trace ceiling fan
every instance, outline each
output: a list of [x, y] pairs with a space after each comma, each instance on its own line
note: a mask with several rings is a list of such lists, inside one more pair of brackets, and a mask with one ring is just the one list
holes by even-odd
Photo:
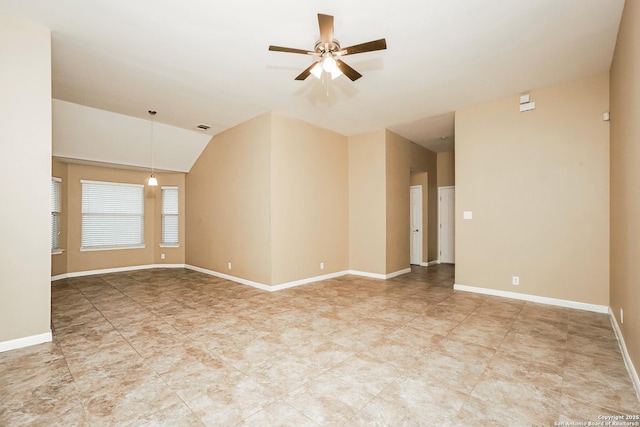
[[316, 43], [313, 51], [269, 45], [269, 50], [283, 52], [311, 55], [314, 57], [314, 62], [295, 78], [295, 80], [304, 80], [311, 74], [320, 79], [323, 72], [327, 72], [334, 79], [343, 74], [353, 81], [359, 79], [362, 75], [339, 58], [348, 55], [386, 49], [386, 39], [381, 39], [342, 48], [337, 40], [333, 38], [334, 26], [334, 17], [330, 15], [318, 14], [318, 19], [320, 31], [320, 38]]

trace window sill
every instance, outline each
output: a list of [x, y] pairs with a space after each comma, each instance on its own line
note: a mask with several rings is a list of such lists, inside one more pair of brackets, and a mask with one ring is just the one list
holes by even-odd
[[57, 255], [62, 254], [65, 250], [66, 249], [62, 249], [56, 248], [58, 249], [52, 249], [51, 251], [51, 255]]
[[178, 244], [166, 244], [163, 243], [159, 244], [159, 247], [164, 248], [178, 248], [181, 246]]
[[142, 249], [146, 248], [146, 245], [139, 245], [137, 246], [131, 246], [109, 247], [94, 247], [80, 248], [81, 253], [82, 252], [103, 251], [114, 250], [121, 250], [138, 249]]

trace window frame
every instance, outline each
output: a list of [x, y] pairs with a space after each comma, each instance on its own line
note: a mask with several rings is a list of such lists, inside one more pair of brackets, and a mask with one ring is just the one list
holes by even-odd
[[58, 177], [52, 176], [51, 179], [51, 225], [50, 236], [51, 240], [50, 243], [51, 255], [61, 254], [64, 250], [59, 247], [60, 225], [60, 216], [62, 209], [62, 179]]
[[[81, 241], [80, 252], [87, 252], [93, 251], [116, 250], [139, 249], [146, 247], [145, 238], [145, 202], [144, 185], [140, 184], [107, 181], [85, 180], [80, 180], [81, 186]], [[101, 186], [110, 187], [110, 190], [116, 192], [120, 189], [125, 188], [131, 189], [134, 188], [141, 193], [134, 196], [140, 197], [139, 203], [140, 211], [124, 213], [122, 212], [85, 212], [85, 205], [91, 203], [87, 200], [85, 204], [85, 189], [90, 189], [84, 185], [93, 186]], [[126, 218], [134, 218], [139, 219], [139, 228], [134, 228], [134, 234], [139, 234], [140, 239], [134, 243], [120, 243], [113, 241], [107, 244], [85, 245], [85, 237], [90, 228], [85, 221], [85, 218], [92, 218], [102, 218], [103, 221], [107, 221], [107, 231], [110, 226], [113, 230], [117, 228], [117, 224], [109, 224], [107, 219], [112, 218], [116, 221]], [[126, 209], [125, 205], [108, 205], [112, 209]], [[94, 229], [93, 241], [101, 238]], [[115, 198], [119, 202], [124, 202], [123, 199]]]
[[[180, 198], [179, 188], [176, 184], [171, 186], [161, 186], [161, 240], [160, 247], [179, 247], [180, 242], [179, 233], [179, 196]], [[166, 234], [165, 223], [165, 217], [175, 217], [175, 241], [165, 241]], [[167, 206], [165, 203], [166, 198], [165, 193], [166, 190], [175, 190], [175, 213], [169, 213], [165, 212]]]

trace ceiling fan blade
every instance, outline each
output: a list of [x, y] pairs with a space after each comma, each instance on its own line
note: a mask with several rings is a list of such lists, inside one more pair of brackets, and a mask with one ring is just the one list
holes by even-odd
[[333, 43], [334, 21], [334, 17], [330, 15], [318, 14], [318, 19], [320, 31], [320, 40], [323, 44], [328, 43]]
[[339, 70], [351, 80], [354, 81], [362, 77], [362, 75], [354, 69], [339, 59], [336, 59], [336, 63]]
[[311, 73], [311, 69], [318, 64], [316, 63], [318, 62], [314, 62], [300, 74], [294, 79], [297, 80], [305, 80]]
[[381, 39], [373, 41], [347, 47], [341, 50], [342, 56], [347, 55], [361, 53], [372, 51], [383, 50], [387, 48], [386, 41], [385, 39]]
[[269, 51], [274, 51], [291, 53], [304, 54], [308, 54], [313, 53], [306, 50], [283, 47], [270, 45], [269, 47]]

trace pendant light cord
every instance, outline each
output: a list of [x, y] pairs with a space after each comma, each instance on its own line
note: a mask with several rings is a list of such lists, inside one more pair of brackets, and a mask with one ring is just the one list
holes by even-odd
[[151, 175], [148, 182], [149, 186], [157, 186], [157, 180], [154, 174], [154, 152], [153, 148], [154, 136], [154, 123], [153, 118], [157, 112], [153, 110], [147, 110], [150, 116], [151, 132], [150, 131], [151, 138], [150, 142], [151, 166]]

